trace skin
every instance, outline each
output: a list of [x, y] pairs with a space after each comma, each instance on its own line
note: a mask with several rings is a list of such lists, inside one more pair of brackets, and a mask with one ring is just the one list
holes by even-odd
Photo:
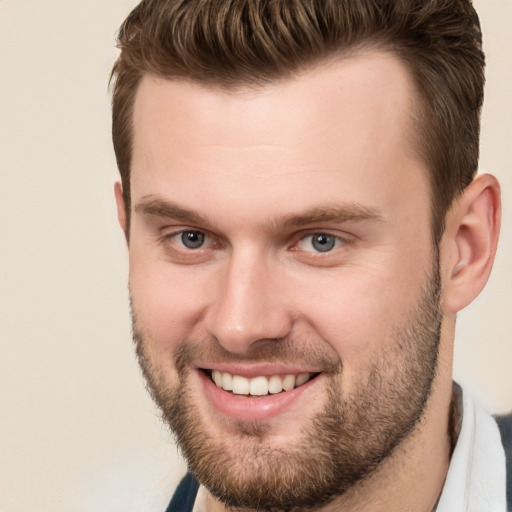
[[[250, 361], [254, 349], [271, 340], [291, 339], [304, 354], [316, 349], [343, 362], [343, 373], [339, 385], [344, 398], [351, 398], [372, 362], [397, 351], [394, 330], [418, 299], [434, 263], [430, 226], [430, 192], [427, 167], [415, 150], [413, 116], [416, 91], [405, 67], [391, 54], [373, 51], [325, 63], [293, 79], [258, 88], [228, 92], [189, 83], [145, 76], [137, 94], [134, 112], [134, 144], [131, 176], [130, 287], [137, 324], [147, 341], [146, 357], [164, 387], [175, 390], [180, 384], [173, 356], [185, 339], [216, 341], [224, 350], [243, 361], [241, 370], [258, 374], [262, 363]], [[470, 185], [448, 213], [446, 230], [440, 249], [442, 327], [437, 375], [428, 404], [416, 428], [371, 475], [352, 488], [324, 510], [431, 510], [440, 492], [449, 462], [448, 416], [455, 314], [481, 291], [491, 270], [500, 220], [498, 183], [492, 176], [481, 176]], [[293, 448], [303, 437], [302, 429], [326, 405], [329, 379], [321, 378], [278, 413], [264, 420], [267, 445]], [[229, 446], [241, 430], [212, 404], [199, 380], [197, 366], [207, 367], [208, 361], [195, 361], [188, 382], [197, 412], [209, 433]], [[206, 245], [195, 251], [181, 246], [179, 234], [185, 229], [206, 233]], [[337, 247], [325, 253], [315, 252], [310, 235], [318, 232], [336, 235]], [[115, 187], [121, 228], [127, 226], [120, 184]], [[224, 510], [223, 504], [208, 494], [204, 497], [207, 511]], [[307, 371], [322, 371], [301, 358], [292, 367]], [[317, 214], [335, 210], [338, 215], [322, 219]], [[233, 449], [234, 461], [240, 447]]]

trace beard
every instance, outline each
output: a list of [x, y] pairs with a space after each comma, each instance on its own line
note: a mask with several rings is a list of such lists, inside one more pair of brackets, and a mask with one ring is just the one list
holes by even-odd
[[[179, 383], [171, 388], [166, 381], [164, 373], [150, 358], [148, 350], [150, 342], [142, 333], [133, 314], [134, 338], [141, 367], [147, 381], [149, 390], [171, 429], [192, 473], [211, 494], [229, 508], [283, 511], [314, 509], [331, 502], [374, 472], [413, 431], [422, 418], [431, 394], [437, 368], [442, 316], [439, 304], [441, 288], [438, 257], [436, 265], [423, 288], [417, 304], [393, 330], [393, 341], [383, 340], [384, 349], [370, 363], [350, 396], [344, 396], [342, 382], [343, 362], [331, 351], [301, 349], [297, 339], [262, 341], [252, 347], [250, 352], [242, 356], [229, 353], [215, 340], [184, 340], [173, 355]], [[213, 435], [195, 403], [189, 377], [192, 360], [207, 360], [228, 362], [251, 361], [307, 362], [322, 369], [327, 398], [321, 411], [301, 426], [300, 439], [291, 446], [273, 443], [271, 429], [266, 422], [230, 422], [224, 436]]]

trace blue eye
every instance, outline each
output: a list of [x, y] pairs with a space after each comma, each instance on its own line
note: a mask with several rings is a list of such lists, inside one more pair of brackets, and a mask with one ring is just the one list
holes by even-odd
[[315, 233], [306, 236], [299, 242], [299, 246], [301, 250], [308, 252], [312, 252], [325, 253], [331, 251], [336, 248], [343, 244], [343, 240], [340, 237], [327, 233], [318, 232], [320, 233]]
[[183, 246], [189, 249], [197, 249], [203, 246], [205, 239], [205, 234], [201, 232], [197, 231], [183, 231], [180, 235], [180, 239]]
[[336, 239], [332, 236], [327, 234], [320, 233], [316, 234], [313, 234], [311, 238], [311, 243], [314, 248], [319, 252], [327, 252], [331, 250], [335, 247]]

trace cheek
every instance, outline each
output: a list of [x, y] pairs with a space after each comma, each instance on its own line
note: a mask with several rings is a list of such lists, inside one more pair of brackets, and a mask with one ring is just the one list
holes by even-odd
[[177, 346], [186, 339], [195, 336], [194, 328], [198, 323], [202, 313], [202, 284], [199, 278], [186, 271], [178, 269], [171, 270], [169, 265], [165, 262], [154, 261], [149, 263], [132, 257], [130, 265], [130, 293], [133, 311], [138, 325], [143, 331], [150, 344], [148, 350], [156, 354], [171, 354]]
[[366, 267], [363, 271], [359, 269], [348, 269], [340, 275], [316, 278], [313, 286], [302, 283], [309, 291], [309, 299], [299, 306], [307, 322], [320, 338], [334, 349], [344, 364], [344, 379], [351, 382], [361, 378], [371, 363], [379, 359], [386, 353], [394, 350], [397, 343], [396, 333], [406, 322], [419, 299], [425, 277], [422, 271], [411, 280], [411, 275], [379, 267]]

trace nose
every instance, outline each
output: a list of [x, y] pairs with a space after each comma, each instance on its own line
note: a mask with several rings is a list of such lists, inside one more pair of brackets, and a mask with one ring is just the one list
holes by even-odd
[[292, 316], [286, 305], [285, 295], [282, 285], [282, 273], [266, 260], [264, 256], [246, 252], [237, 254], [233, 253], [224, 267], [217, 276], [212, 299], [206, 318], [207, 329], [225, 349], [233, 353], [245, 354], [254, 343], [259, 341], [281, 339], [288, 335], [292, 326]]

